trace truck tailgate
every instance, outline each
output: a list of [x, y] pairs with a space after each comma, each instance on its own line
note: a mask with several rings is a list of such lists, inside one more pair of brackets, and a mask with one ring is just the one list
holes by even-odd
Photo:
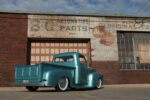
[[42, 75], [41, 77], [42, 73], [41, 75], [42, 71], [40, 70], [42, 70], [40, 65], [32, 65], [24, 66], [16, 65], [15, 68], [15, 83], [36, 83], [41, 81], [41, 79]]

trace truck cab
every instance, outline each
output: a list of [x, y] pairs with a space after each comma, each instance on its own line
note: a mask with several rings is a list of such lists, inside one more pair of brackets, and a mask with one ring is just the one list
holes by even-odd
[[69, 53], [64, 53], [58, 54], [53, 57], [52, 63], [47, 63], [43, 62], [39, 64], [35, 65], [30, 65], [24, 66], [16, 65], [15, 68], [15, 84], [17, 85], [26, 86], [26, 87], [29, 91], [33, 91], [37, 90], [38, 87], [54, 87], [58, 90], [60, 91], [64, 91], [68, 89], [69, 88], [77, 88], [75, 89], [84, 88], [101, 88], [101, 87], [103, 83], [103, 75], [94, 71], [88, 64], [87, 60], [86, 59], [82, 54], [75, 52], [67, 52]]

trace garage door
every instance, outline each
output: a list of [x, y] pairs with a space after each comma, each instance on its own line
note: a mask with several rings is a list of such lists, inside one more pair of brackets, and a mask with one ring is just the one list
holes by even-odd
[[61, 40], [62, 41], [58, 40], [60, 41], [32, 41], [31, 43], [30, 58], [30, 63], [31, 65], [38, 64], [41, 62], [52, 62], [52, 59], [55, 54], [57, 54], [67, 52], [78, 52], [84, 55], [85, 55], [85, 56], [89, 63], [91, 62], [90, 59], [90, 44], [88, 39], [88, 41], [86, 40], [87, 41], [83, 40], [85, 41], [79, 40], [81, 41], [77, 40], [71, 40], [67, 41]]

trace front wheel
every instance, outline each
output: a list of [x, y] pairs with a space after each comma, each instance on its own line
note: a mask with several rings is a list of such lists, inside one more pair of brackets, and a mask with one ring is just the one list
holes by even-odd
[[35, 91], [40, 87], [36, 86], [26, 86], [26, 89], [30, 91]]
[[58, 83], [56, 87], [57, 91], [66, 91], [67, 90], [69, 85], [69, 81], [68, 78], [62, 78], [58, 80]]
[[96, 82], [96, 88], [99, 89], [102, 87], [102, 81], [99, 77], [98, 80]]

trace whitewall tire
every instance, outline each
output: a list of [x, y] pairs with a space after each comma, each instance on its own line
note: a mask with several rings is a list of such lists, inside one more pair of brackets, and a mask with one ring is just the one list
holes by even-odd
[[102, 81], [99, 77], [98, 80], [96, 82], [96, 88], [99, 89], [102, 87]]
[[69, 85], [69, 81], [68, 78], [62, 78], [58, 80], [57, 89], [57, 91], [66, 91], [67, 90]]

